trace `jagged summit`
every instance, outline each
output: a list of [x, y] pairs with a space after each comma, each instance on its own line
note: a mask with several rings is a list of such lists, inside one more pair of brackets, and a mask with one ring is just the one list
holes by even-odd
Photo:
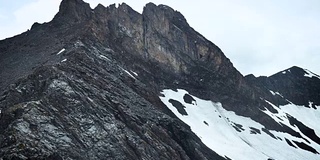
[[[138, 55], [144, 56], [145, 60], [156, 61], [163, 65], [169, 70], [186, 74], [193, 72], [191, 66], [201, 65], [205, 69], [210, 70], [223, 77], [231, 75], [240, 81], [242, 76], [232, 65], [228, 58], [226, 58], [219, 48], [192, 29], [187, 23], [185, 19], [179, 12], [175, 11], [169, 7], [162, 5], [157, 6], [151, 3], [147, 4], [144, 9], [142, 15], [135, 11], [125, 4], [121, 5], [117, 8], [111, 6], [107, 7], [99, 6], [92, 10], [88, 4], [80, 0], [63, 0], [61, 4], [59, 12], [55, 17], [52, 22], [37, 27], [37, 30], [32, 30], [37, 38], [28, 36], [24, 37], [24, 41], [29, 41], [33, 39], [35, 45], [44, 46], [44, 41], [37, 42], [37, 39], [44, 39], [41, 34], [45, 34], [45, 40], [56, 44], [51, 46], [52, 50], [58, 50], [63, 47], [64, 43], [73, 43], [78, 40], [84, 40], [93, 42], [97, 39], [104, 45], [111, 47], [113, 45], [121, 52], [132, 52]], [[31, 68], [34, 68], [36, 64], [46, 63], [50, 58], [43, 53], [44, 57], [38, 59]], [[14, 66], [17, 68], [10, 73], [20, 70], [24, 71], [24, 67]], [[25, 48], [27, 53], [30, 48]], [[18, 77], [24, 76], [19, 74]], [[38, 56], [42, 54], [38, 52]]]
[[[318, 116], [320, 83], [317, 75], [305, 69], [294, 67], [268, 77], [242, 76], [218, 47], [190, 27], [181, 13], [167, 6], [148, 3], [141, 14], [124, 3], [117, 7], [113, 5], [106, 7], [99, 5], [93, 9], [86, 3], [81, 0], [63, 0], [58, 13], [51, 22], [33, 25], [31, 30], [9, 39], [0, 42], [0, 159], [218, 159], [285, 159], [315, 159], [320, 151], [319, 127], [310, 122], [316, 121]], [[286, 149], [282, 152], [278, 152], [282, 148]], [[297, 111], [307, 116], [301, 116]]]
[[62, 0], [61, 5], [60, 3], [59, 11], [54, 18], [54, 19], [58, 19], [61, 21], [67, 21], [76, 22], [80, 21], [84, 19], [91, 18], [91, 13], [92, 9], [91, 9], [89, 4], [81, 0]]
[[301, 68], [297, 66], [294, 66], [292, 67], [277, 73], [271, 76], [276, 76], [282, 74], [287, 74], [287, 76], [300, 77], [307, 77], [312, 78], [312, 77], [316, 78], [320, 78], [320, 76], [306, 69]]
[[[261, 87], [264, 87], [270, 90], [275, 91], [282, 93], [282, 95], [295, 104], [303, 105], [309, 107], [309, 102], [313, 102], [313, 106], [320, 104], [320, 97], [319, 93], [320, 85], [319, 87], [320, 81], [320, 77], [312, 72], [306, 69], [301, 68], [296, 66], [293, 66], [268, 77], [262, 76], [257, 78], [253, 76], [246, 76], [247, 80]], [[293, 91], [290, 90], [295, 90]], [[284, 102], [287, 103], [289, 102]]]
[[[296, 77], [304, 77], [302, 76], [313, 78], [311, 77], [320, 78], [320, 76], [307, 69], [302, 68], [297, 66], [293, 66], [289, 68], [278, 72], [270, 76], [268, 76], [269, 77], [276, 76], [280, 76], [281, 74], [285, 74]], [[245, 76], [247, 77], [245, 78], [256, 78], [253, 74], [249, 74]], [[267, 76], [260, 76], [263, 77], [267, 77]]]

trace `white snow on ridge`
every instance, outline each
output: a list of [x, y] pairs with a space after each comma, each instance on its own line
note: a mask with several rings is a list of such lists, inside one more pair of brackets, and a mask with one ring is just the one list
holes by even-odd
[[309, 77], [310, 78], [315, 77], [320, 79], [320, 76], [316, 74], [315, 74], [307, 69], [305, 69], [303, 70], [307, 73], [304, 74], [305, 77]]
[[[285, 138], [292, 142], [292, 140], [299, 142], [303, 142], [303, 140], [292, 136], [288, 134], [274, 131], [270, 131], [274, 136], [281, 139], [274, 139], [263, 131], [264, 126], [256, 122], [249, 118], [236, 115], [234, 112], [225, 110], [220, 103], [216, 103], [209, 101], [200, 99], [194, 96], [190, 95], [197, 103], [192, 104], [186, 103], [183, 98], [187, 91], [179, 89], [175, 91], [167, 89], [160, 92], [165, 96], [160, 98], [161, 100], [177, 117], [190, 126], [192, 131], [201, 139], [204, 144], [220, 155], [224, 157], [226, 156], [234, 160], [246, 160], [250, 159], [259, 160], [265, 160], [269, 158], [280, 160], [288, 160], [286, 159], [295, 160], [306, 159], [310, 160], [315, 159], [319, 159], [319, 155], [297, 148], [292, 147], [288, 145], [284, 138]], [[187, 115], [181, 115], [175, 106], [169, 102], [170, 99], [178, 101], [183, 105]], [[319, 152], [320, 150], [320, 146], [311, 141], [310, 147], [311, 146]], [[240, 126], [241, 133], [234, 129], [235, 125]], [[254, 129], [261, 133], [253, 134]], [[277, 115], [277, 116], [281, 118], [285, 115]], [[293, 127], [297, 131], [297, 127]]]
[[289, 69], [281, 72], [282, 74], [286, 74], [287, 72], [291, 72], [291, 70]]
[[60, 50], [57, 54], [58, 55], [65, 51], [65, 48], [64, 48]]

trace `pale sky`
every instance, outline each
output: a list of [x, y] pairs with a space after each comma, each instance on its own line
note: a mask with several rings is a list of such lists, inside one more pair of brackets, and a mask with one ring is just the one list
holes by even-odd
[[[308, 69], [320, 75], [320, 0], [195, 0], [153, 0], [152, 2], [156, 4], [165, 4], [182, 13], [193, 28], [221, 48], [224, 53], [231, 61], [238, 70], [244, 75], [252, 73], [256, 76], [264, 75], [268, 76], [277, 72], [295, 65]], [[58, 11], [60, 0], [0, 0], [0, 39], [4, 39], [21, 33], [29, 29], [34, 22], [42, 23], [50, 21]], [[141, 13], [144, 5], [150, 1], [144, 0], [86, 0], [93, 9], [99, 2], [105, 6], [115, 3], [120, 3], [125, 2], [137, 11]]]

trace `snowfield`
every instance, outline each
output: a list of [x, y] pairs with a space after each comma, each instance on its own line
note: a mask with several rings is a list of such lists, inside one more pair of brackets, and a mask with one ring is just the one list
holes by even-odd
[[311, 143], [308, 143], [303, 139], [292, 136], [290, 134], [273, 131], [268, 132], [263, 125], [260, 124], [249, 118], [237, 115], [234, 112], [225, 110], [220, 103], [216, 103], [208, 100], [203, 100], [191, 95], [185, 90], [179, 89], [176, 91], [167, 89], [160, 92], [164, 95], [160, 97], [161, 101], [181, 120], [190, 126], [192, 131], [201, 139], [203, 143], [221, 156], [230, 158], [234, 160], [265, 160], [269, 159], [282, 160], [300, 160], [304, 159], [313, 160], [320, 160], [320, 155], [300, 148], [296, 143], [304, 143], [310, 146], [318, 152], [320, 152], [320, 146], [304, 135], [300, 132], [298, 127], [290, 125], [287, 116], [291, 115], [308, 126], [314, 129], [316, 133], [320, 133], [320, 127], [314, 122], [319, 122], [319, 111], [312, 108], [301, 107], [293, 105], [282, 106], [279, 108], [273, 105], [280, 112], [277, 114], [273, 114], [267, 110], [261, 111], [264, 112], [275, 120], [289, 126], [299, 133]]

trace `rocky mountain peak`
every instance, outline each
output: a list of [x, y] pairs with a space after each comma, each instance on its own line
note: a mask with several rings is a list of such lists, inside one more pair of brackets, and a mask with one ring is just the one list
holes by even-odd
[[[187, 26], [189, 26], [185, 18], [180, 12], [175, 10], [168, 6], [160, 4], [158, 6], [150, 2], [151, 3], [146, 4], [143, 10], [143, 14], [146, 15], [158, 15], [159, 17], [164, 16], [174, 23], [176, 23], [176, 25], [181, 24], [181, 26], [185, 26], [187, 29]], [[161, 20], [162, 19], [156, 18], [157, 20]]]
[[266, 76], [255, 77], [251, 75], [245, 77], [247, 81], [258, 86], [265, 88], [274, 92], [278, 92], [289, 101], [284, 102], [285, 104], [293, 102], [294, 104], [303, 105], [307, 107], [311, 107], [309, 102], [311, 102], [315, 105], [320, 105], [320, 97], [319, 93], [320, 85], [319, 87], [320, 81], [320, 76], [306, 69], [301, 68], [296, 66], [293, 66], [268, 77]]
[[54, 20], [57, 19], [59, 20], [56, 20], [64, 23], [75, 23], [85, 19], [91, 18], [92, 10], [89, 4], [81, 0], [62, 0], [61, 5], [60, 3], [59, 11], [54, 18]]
[[312, 77], [316, 78], [320, 78], [320, 76], [306, 69], [300, 68], [302, 67], [294, 66], [292, 67], [291, 67], [285, 70], [279, 72], [271, 76], [288, 76], [296, 78], [302, 78], [307, 77], [312, 78]]
[[[81, 0], [65, 0], [61, 2], [59, 11], [51, 23], [62, 25], [76, 23], [82, 23], [83, 30], [91, 30], [86, 33], [82, 33], [89, 36], [94, 35], [94, 36], [102, 41], [108, 39], [108, 34], [114, 35], [116, 39], [124, 39], [122, 43], [133, 40], [139, 43], [129, 44], [125, 44], [124, 47], [128, 51], [132, 52], [133, 47], [139, 50], [144, 50], [138, 54], [142, 54], [148, 59], [157, 61], [167, 66], [177, 72], [190, 73], [190, 68], [187, 67], [186, 63], [192, 63], [205, 62], [203, 66], [218, 73], [226, 76], [230, 74], [229, 72], [235, 70], [235, 74], [239, 74], [228, 59], [224, 55], [220, 49], [197, 32], [191, 28], [182, 14], [165, 5], [156, 5], [152, 3], [148, 3], [144, 8], [142, 14], [137, 13], [129, 6], [123, 3], [117, 8], [113, 5], [106, 7], [99, 5], [94, 9], [91, 9], [89, 5]], [[93, 33], [90, 35], [88, 33]]]
[[[167, 6], [147, 3], [141, 15], [123, 2], [117, 8], [115, 4], [106, 7], [100, 4], [94, 9], [81, 0], [63, 0], [58, 13], [51, 22], [41, 24], [35, 23], [31, 30], [9, 39], [0, 42], [0, 159], [185, 159], [231, 159], [237, 159], [241, 153], [242, 159], [286, 159], [279, 152], [279, 148], [285, 148], [285, 156], [289, 155], [291, 159], [310, 159], [320, 152], [320, 139], [310, 127], [317, 129], [316, 125], [310, 124], [311, 120], [306, 121], [289, 110], [285, 112], [280, 110], [289, 106], [295, 108], [305, 106], [301, 111], [311, 112], [305, 108], [316, 110], [320, 104], [320, 87], [319, 76], [305, 69], [293, 67], [268, 77], [242, 76], [223, 53], [221, 49], [190, 27], [182, 14]], [[290, 155], [297, 147], [298, 158]]]

